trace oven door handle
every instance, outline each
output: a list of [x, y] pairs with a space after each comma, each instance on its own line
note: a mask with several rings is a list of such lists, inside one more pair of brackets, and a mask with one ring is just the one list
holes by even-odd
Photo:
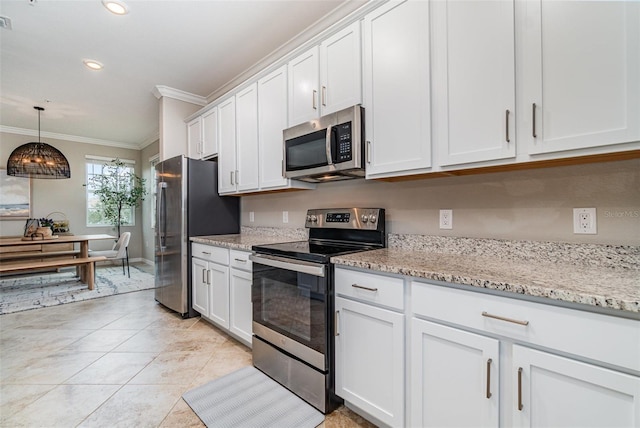
[[314, 276], [323, 277], [325, 276], [325, 265], [321, 264], [295, 260], [275, 256], [251, 254], [249, 257], [250, 261], [268, 266], [285, 269], [297, 272], [309, 274]]

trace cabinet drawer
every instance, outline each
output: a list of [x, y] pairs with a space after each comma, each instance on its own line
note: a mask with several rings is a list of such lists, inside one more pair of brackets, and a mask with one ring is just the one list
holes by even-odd
[[375, 303], [388, 307], [403, 310], [404, 306], [404, 281], [400, 278], [394, 278], [385, 276], [338, 268], [336, 268], [335, 273], [336, 294], [348, 297], [352, 297], [363, 301]]
[[226, 248], [219, 247], [201, 244], [199, 243], [192, 243], [192, 257], [195, 257], [214, 262], [225, 265], [229, 265], [229, 250]]
[[230, 266], [233, 268], [245, 271], [252, 272], [252, 263], [249, 259], [250, 252], [241, 251], [235, 250], [230, 250]]
[[515, 299], [469, 291], [414, 281], [412, 285], [412, 305], [414, 314], [510, 338], [521, 343], [528, 343], [635, 370], [640, 372], [640, 321]]

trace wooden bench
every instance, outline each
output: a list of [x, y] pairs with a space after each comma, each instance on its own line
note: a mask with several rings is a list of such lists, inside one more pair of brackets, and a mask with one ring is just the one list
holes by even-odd
[[105, 257], [102, 256], [98, 257], [92, 257], [57, 260], [35, 261], [27, 261], [20, 263], [4, 263], [0, 265], [0, 273], [18, 273], [27, 271], [51, 268], [57, 268], [71, 266], [80, 266], [86, 268], [86, 279], [89, 291], [94, 289], [94, 280], [95, 262], [104, 261], [108, 259]]
[[80, 251], [76, 250], [69, 250], [65, 251], [53, 251], [49, 252], [35, 251], [15, 252], [9, 253], [0, 253], [0, 261], [8, 261], [28, 259], [41, 259], [57, 257], [77, 257], [80, 255]]

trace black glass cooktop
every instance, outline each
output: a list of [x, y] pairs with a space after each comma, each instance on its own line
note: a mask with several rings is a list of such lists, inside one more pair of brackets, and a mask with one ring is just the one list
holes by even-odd
[[253, 246], [251, 250], [261, 254], [267, 254], [307, 261], [322, 263], [328, 263], [332, 256], [341, 255], [373, 249], [360, 245], [336, 244], [317, 243], [306, 241], [295, 241], [282, 243]]

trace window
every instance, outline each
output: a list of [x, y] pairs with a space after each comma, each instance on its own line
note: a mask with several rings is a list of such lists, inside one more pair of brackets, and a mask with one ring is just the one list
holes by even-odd
[[[109, 226], [113, 225], [104, 217], [99, 198], [94, 193], [92, 186], [92, 177], [99, 175], [112, 175], [116, 172], [114, 168], [107, 165], [113, 160], [109, 158], [93, 157], [87, 157], [86, 166], [86, 184], [87, 211], [86, 215], [88, 227]], [[123, 207], [122, 212], [123, 219], [122, 226], [135, 226], [135, 207]], [[134, 174], [134, 161], [120, 160], [126, 164], [124, 170], [121, 170], [121, 175], [129, 173]]]

